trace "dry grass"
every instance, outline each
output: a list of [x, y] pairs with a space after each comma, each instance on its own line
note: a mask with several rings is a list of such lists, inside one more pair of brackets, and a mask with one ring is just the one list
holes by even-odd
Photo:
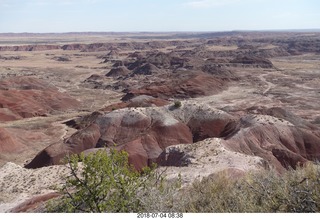
[[1, 122], [0, 127], [13, 128], [18, 128], [35, 129], [38, 127], [45, 127], [54, 122], [57, 122], [67, 120], [74, 118], [78, 116], [82, 116], [87, 114], [89, 113], [83, 112], [72, 112], [68, 113], [65, 113], [57, 115], [52, 115], [49, 117], [36, 117], [26, 118], [19, 120], [10, 121], [6, 122]]
[[272, 171], [260, 173], [255, 173], [249, 174], [243, 178], [238, 180], [232, 180], [224, 174], [218, 174], [194, 183], [187, 196], [182, 196], [185, 202], [181, 210], [187, 212], [270, 212], [320, 212], [320, 165], [309, 164], [304, 168], [296, 170], [291, 170], [281, 175]]

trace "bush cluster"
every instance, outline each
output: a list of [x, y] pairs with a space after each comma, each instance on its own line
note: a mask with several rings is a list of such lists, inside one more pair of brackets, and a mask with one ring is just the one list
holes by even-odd
[[100, 150], [97, 152], [84, 156], [84, 154], [74, 155], [68, 158], [68, 165], [70, 169], [70, 175], [66, 177], [64, 185], [59, 189], [62, 195], [59, 199], [50, 202], [47, 206], [47, 211], [52, 212], [120, 212], [124, 213], [129, 212], [133, 212], [160, 211], [160, 209], [167, 209], [167, 212], [173, 210], [173, 202], [174, 194], [177, 190], [178, 184], [168, 186], [164, 179], [163, 175], [155, 171], [155, 167], [149, 168], [145, 168], [140, 172], [136, 171], [128, 162], [128, 154], [124, 151], [111, 150], [108, 152], [105, 150]]
[[140, 172], [135, 171], [128, 163], [128, 154], [123, 151], [112, 150], [108, 152], [102, 150], [87, 156], [72, 156], [68, 161], [71, 174], [67, 177], [64, 185], [60, 189], [62, 196], [48, 205], [47, 209], [51, 212], [195, 212], [270, 212], [320, 212], [320, 165], [312, 164], [280, 174], [274, 171], [268, 171], [257, 173], [250, 173], [238, 179], [231, 179], [225, 174], [216, 174], [199, 181], [195, 181], [192, 185], [181, 188], [181, 180], [169, 181], [165, 179], [164, 172], [160, 173], [153, 168], [147, 168]]
[[296, 170], [290, 170], [281, 175], [275, 171], [271, 171], [260, 173], [249, 174], [242, 178], [237, 180], [232, 180], [224, 175], [218, 175], [204, 179], [205, 180], [195, 182], [189, 192], [190, 195], [184, 197], [186, 202], [182, 211], [189, 212], [267, 212], [271, 213], [276, 212], [320, 212], [320, 166], [311, 164]]
[[180, 108], [182, 105], [181, 101], [178, 101], [178, 100], [174, 102], [174, 108]]

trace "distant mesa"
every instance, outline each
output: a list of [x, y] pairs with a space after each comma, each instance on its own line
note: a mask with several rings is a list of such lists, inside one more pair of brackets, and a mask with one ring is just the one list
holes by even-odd
[[20, 46], [0, 46], [0, 51], [40, 51], [53, 50], [57, 50], [61, 49], [61, 46], [57, 45], [22, 45]]
[[60, 48], [63, 50], [80, 50], [80, 51], [86, 48], [88, 46], [85, 44], [66, 44], [68, 45], [64, 45]]

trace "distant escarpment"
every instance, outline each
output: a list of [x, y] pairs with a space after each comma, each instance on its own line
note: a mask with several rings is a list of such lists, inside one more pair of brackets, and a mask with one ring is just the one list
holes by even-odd
[[[107, 51], [114, 50], [114, 48], [120, 48], [124, 50], [137, 50], [156, 49], [163, 48], [169, 46], [179, 46], [187, 44], [182, 41], [172, 40], [174, 41], [166, 41], [144, 42], [127, 42], [111, 43], [113, 42], [107, 43], [93, 43], [89, 44], [81, 43], [74, 43], [62, 45], [39, 44], [35, 45], [24, 45], [4, 46], [0, 46], [0, 51], [34, 51], [57, 50], [79, 50], [82, 52], [90, 52]], [[114, 54], [109, 54], [112, 55]]]
[[53, 50], [57, 50], [61, 49], [61, 46], [57, 45], [20, 45], [18, 46], [0, 46], [0, 51], [40, 51]]

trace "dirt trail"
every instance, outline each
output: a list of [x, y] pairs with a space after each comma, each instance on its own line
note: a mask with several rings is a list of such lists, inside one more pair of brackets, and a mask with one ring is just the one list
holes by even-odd
[[44, 117], [38, 116], [36, 117], [26, 118], [18, 120], [10, 121], [6, 122], [2, 122], [0, 123], [0, 127], [9, 128], [17, 127], [21, 126], [25, 126], [30, 125], [30, 126], [38, 124], [39, 124], [60, 123], [65, 120], [66, 120], [79, 116], [81, 116], [89, 113], [86, 112], [74, 112], [70, 113], [65, 113], [57, 115], [51, 115], [48, 117]]
[[64, 140], [72, 134], [76, 132], [78, 130], [68, 127], [66, 124], [62, 123], [72, 118], [69, 118], [69, 119], [62, 121], [53, 122], [51, 125], [54, 127], [60, 127], [61, 133], [62, 131], [60, 138], [59, 136], [59, 140]]
[[265, 94], [270, 91], [270, 89], [274, 88], [276, 85], [274, 83], [267, 81], [265, 77], [269, 74], [262, 74], [257, 77], [263, 82], [267, 84], [267, 88], [262, 92], [263, 95], [267, 95]]

